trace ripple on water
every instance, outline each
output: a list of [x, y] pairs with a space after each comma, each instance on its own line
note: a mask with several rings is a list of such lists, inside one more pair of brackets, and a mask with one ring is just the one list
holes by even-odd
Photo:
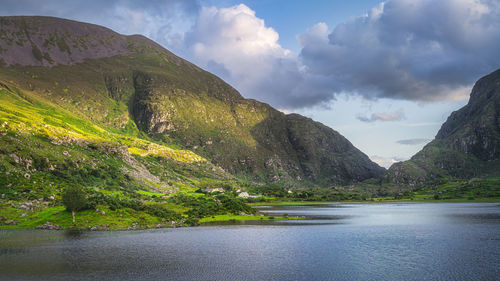
[[257, 223], [253, 224], [207, 226], [192, 228], [112, 232], [83, 232], [12, 230], [0, 231], [0, 280], [77, 280], [82, 279], [117, 280], [305, 280], [497, 280], [500, 275], [500, 207], [495, 204], [322, 204], [318, 206], [300, 206], [272, 207], [261, 211], [273, 214], [285, 213], [316, 218], [310, 220]]

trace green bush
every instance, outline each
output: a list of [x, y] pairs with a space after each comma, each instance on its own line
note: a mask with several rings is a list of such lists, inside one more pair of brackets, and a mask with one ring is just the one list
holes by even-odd
[[138, 211], [143, 211], [151, 215], [158, 217], [164, 218], [170, 220], [177, 220], [182, 219], [180, 215], [172, 211], [167, 209], [160, 204], [147, 204], [140, 200], [136, 198], [128, 199], [124, 198], [120, 198], [117, 196], [109, 196], [99, 192], [91, 191], [92, 194], [89, 196], [87, 206], [89, 208], [95, 208], [99, 205], [103, 205], [108, 206], [111, 210], [115, 210], [123, 208], [129, 208]]

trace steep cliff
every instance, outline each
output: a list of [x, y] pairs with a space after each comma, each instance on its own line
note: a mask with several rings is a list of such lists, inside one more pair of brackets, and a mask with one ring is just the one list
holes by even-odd
[[433, 141], [428, 144], [408, 161], [394, 164], [389, 170], [387, 177], [389, 181], [399, 183], [408, 183], [415, 184], [422, 183], [431, 179], [447, 177], [453, 178], [488, 177], [500, 175], [500, 69], [478, 80], [473, 88], [467, 105], [451, 114], [441, 128]]
[[0, 17], [0, 81], [8, 87], [18, 89], [72, 113], [78, 118], [92, 123], [110, 132], [132, 137], [145, 138], [149, 141], [176, 146], [193, 151], [231, 174], [250, 181], [271, 182], [281, 181], [296, 185], [306, 184], [321, 185], [349, 183], [380, 176], [385, 172], [337, 132], [321, 124], [295, 114], [286, 115], [266, 104], [253, 100], [245, 99], [233, 88], [217, 77], [176, 56], [149, 39], [138, 35], [123, 36], [101, 26], [48, 17]]

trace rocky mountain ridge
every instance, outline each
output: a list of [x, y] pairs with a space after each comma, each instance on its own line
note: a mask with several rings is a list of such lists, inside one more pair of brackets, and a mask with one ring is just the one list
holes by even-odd
[[472, 90], [468, 104], [450, 115], [437, 134], [434, 140], [428, 144], [408, 161], [397, 163], [390, 167], [387, 176], [389, 182], [419, 184], [436, 178], [463, 178], [500, 176], [500, 69], [477, 81]]
[[260, 182], [282, 182], [294, 185], [319, 185], [344, 184], [381, 176], [385, 172], [337, 132], [319, 123], [296, 114], [286, 115], [266, 104], [244, 98], [233, 88], [217, 77], [176, 56], [152, 41], [141, 36], [123, 36], [101, 26], [48, 17], [0, 17], [0, 81], [20, 92], [28, 92], [35, 97], [59, 107], [108, 131], [132, 137], [146, 137], [154, 141], [182, 147], [204, 157], [239, 178]]

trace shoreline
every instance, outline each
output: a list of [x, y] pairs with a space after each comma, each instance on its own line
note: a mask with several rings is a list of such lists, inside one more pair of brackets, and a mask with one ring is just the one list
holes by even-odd
[[[33, 230], [100, 231], [122, 231], [173, 228], [184, 227], [192, 227], [214, 225], [218, 223], [224, 223], [228, 224], [249, 221], [249, 222], [268, 221], [307, 220], [307, 217], [282, 216], [260, 215], [238, 215], [226, 214], [203, 217], [194, 225], [187, 225], [182, 221], [147, 221], [136, 223], [141, 217], [140, 212], [135, 218], [132, 214], [128, 219], [133, 219], [133, 221], [125, 221], [112, 212], [108, 211], [108, 215], [102, 218], [99, 222], [95, 221], [89, 223], [89, 215], [96, 216], [93, 212], [87, 211], [77, 215], [77, 227], [68, 224], [70, 213], [62, 211], [62, 207], [58, 206], [60, 213], [66, 217], [59, 220], [51, 219], [29, 219], [32, 221], [25, 220], [15, 224], [4, 224], [0, 225], [0, 230], [20, 229]], [[248, 203], [251, 207], [268, 206], [308, 206], [322, 204], [409, 204], [432, 203], [500, 203], [500, 198], [483, 198], [474, 200], [458, 199], [434, 200], [387, 200], [365, 201], [282, 201], [270, 202]], [[42, 210], [29, 215], [33, 218], [39, 218], [41, 214], [51, 210]], [[82, 221], [88, 220], [78, 227], [78, 217]]]
[[396, 203], [500, 203], [500, 198], [497, 197], [493, 198], [480, 198], [472, 200], [464, 199], [450, 199], [432, 200], [434, 199], [418, 200], [401, 199], [393, 200], [373, 200], [375, 201], [365, 200], [361, 201], [357, 200], [331, 201], [283, 201], [267, 202], [249, 203], [247, 204], [253, 207], [256, 206], [301, 206], [317, 204], [336, 203], [346, 203], [369, 204], [373, 204]]
[[[77, 226], [68, 225], [67, 221], [54, 223], [50, 220], [42, 222], [38, 225], [26, 225], [26, 223], [14, 224], [6, 224], [0, 225], [0, 231], [5, 230], [19, 229], [30, 230], [38, 230], [42, 231], [47, 230], [82, 231], [128, 231], [137, 230], [160, 229], [170, 228], [191, 227], [206, 226], [211, 224], [252, 221], [252, 222], [261, 221], [277, 221], [300, 220], [307, 219], [306, 217], [286, 216], [258, 215], [235, 215], [227, 214], [210, 216], [202, 218], [194, 225], [190, 225], [184, 224], [184, 221], [174, 221], [158, 223], [152, 223], [138, 224], [132, 223], [126, 226], [125, 226], [119, 221], [112, 221], [105, 224], [87, 225], [89, 224], [78, 225], [78, 213], [77, 216]], [[36, 216], [36, 212], [31, 215]]]

